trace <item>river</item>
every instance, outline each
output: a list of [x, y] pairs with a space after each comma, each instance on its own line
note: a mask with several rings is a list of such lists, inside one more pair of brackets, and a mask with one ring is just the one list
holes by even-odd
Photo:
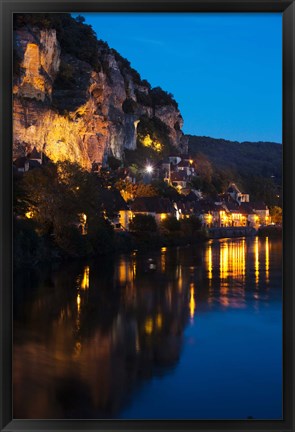
[[200, 245], [177, 248], [163, 248], [159, 251], [148, 253], [134, 253], [114, 258], [100, 258], [91, 261], [44, 265], [35, 270], [18, 271], [14, 277], [14, 349], [13, 358], [14, 418], [58, 418], [177, 419], [282, 419], [282, 244], [281, 239], [247, 238], [212, 240]]

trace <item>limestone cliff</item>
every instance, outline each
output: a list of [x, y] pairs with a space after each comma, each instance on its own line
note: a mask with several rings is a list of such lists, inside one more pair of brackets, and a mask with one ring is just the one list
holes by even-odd
[[[148, 82], [141, 80], [138, 73], [131, 68], [129, 62], [102, 42], [98, 42], [96, 48], [96, 67], [80, 58], [68, 49], [62, 46], [63, 40], [59, 40], [60, 30], [27, 24], [17, 26], [14, 33], [15, 39], [14, 43], [15, 63], [13, 92], [14, 96], [14, 134], [13, 157], [25, 156], [34, 146], [54, 161], [66, 159], [80, 163], [84, 167], [90, 169], [94, 162], [103, 163], [109, 154], [121, 159], [125, 149], [135, 149], [137, 144], [137, 128], [142, 118], [157, 118], [166, 125], [167, 133], [171, 144], [181, 151], [186, 151], [186, 141], [181, 130], [183, 121], [175, 101], [165, 92], [160, 89], [152, 89]], [[67, 15], [72, 25], [83, 29], [84, 24], [78, 23]]]

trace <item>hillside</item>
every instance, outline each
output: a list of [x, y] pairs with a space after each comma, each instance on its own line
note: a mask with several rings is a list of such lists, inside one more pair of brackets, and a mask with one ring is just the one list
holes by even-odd
[[[272, 196], [276, 195], [280, 195], [282, 180], [282, 144], [267, 142], [240, 142], [214, 138], [189, 135], [189, 140], [188, 144], [189, 152], [192, 156], [203, 154], [211, 163], [213, 168], [225, 172], [227, 177], [238, 184], [243, 190], [251, 193], [254, 199], [267, 199], [268, 195]], [[281, 200], [279, 196], [279, 202], [274, 203], [272, 198], [268, 200], [270, 204], [279, 204]]]
[[280, 184], [282, 173], [282, 145], [276, 143], [266, 142], [244, 142], [230, 141], [222, 139], [216, 139], [208, 137], [193, 136], [189, 135], [189, 150], [190, 154], [195, 155], [198, 153], [202, 153], [209, 158], [212, 163], [220, 168], [233, 170], [243, 177], [251, 175], [261, 175], [265, 177], [269, 177], [274, 176]]

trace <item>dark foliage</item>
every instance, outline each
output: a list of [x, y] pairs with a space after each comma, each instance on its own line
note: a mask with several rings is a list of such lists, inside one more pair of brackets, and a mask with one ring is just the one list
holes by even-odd
[[138, 233], [145, 232], [156, 232], [157, 230], [157, 225], [154, 217], [150, 215], [144, 215], [139, 214], [134, 217], [130, 223], [129, 227], [131, 232], [140, 232]]
[[162, 222], [162, 227], [169, 231], [170, 232], [175, 232], [180, 231], [181, 226], [179, 221], [174, 216], [170, 216]]
[[178, 105], [174, 98], [172, 94], [165, 91], [160, 87], [154, 87], [150, 92], [150, 94], [152, 98], [153, 106], [157, 106], [156, 105], [160, 106], [169, 105], [173, 105], [177, 110], [178, 106]]
[[113, 156], [108, 156], [107, 162], [109, 167], [110, 167], [111, 170], [116, 171], [121, 165], [121, 161]]
[[152, 107], [153, 105], [153, 101], [151, 96], [150, 95], [138, 90], [139, 89], [135, 89], [135, 95], [138, 103], [142, 105]]

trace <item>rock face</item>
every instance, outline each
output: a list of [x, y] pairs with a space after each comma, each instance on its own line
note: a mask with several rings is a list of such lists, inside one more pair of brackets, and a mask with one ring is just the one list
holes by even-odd
[[183, 121], [176, 104], [162, 101], [157, 106], [157, 100], [151, 99], [151, 87], [146, 81], [142, 81], [131, 67], [122, 63], [122, 58], [113, 50], [99, 45], [97, 56], [101, 66], [100, 71], [96, 71], [87, 63], [68, 53], [62, 51], [55, 29], [43, 29], [26, 26], [15, 31], [15, 42], [14, 47], [18, 62], [18, 68], [14, 78], [14, 136], [13, 155], [14, 159], [25, 155], [35, 147], [44, 152], [52, 161], [65, 160], [75, 161], [89, 170], [93, 163], [104, 163], [109, 154], [122, 160], [124, 149], [135, 150], [137, 139], [137, 127], [142, 117], [158, 117], [168, 128], [168, 133], [171, 144], [181, 151], [186, 151], [187, 144], [181, 129]]

